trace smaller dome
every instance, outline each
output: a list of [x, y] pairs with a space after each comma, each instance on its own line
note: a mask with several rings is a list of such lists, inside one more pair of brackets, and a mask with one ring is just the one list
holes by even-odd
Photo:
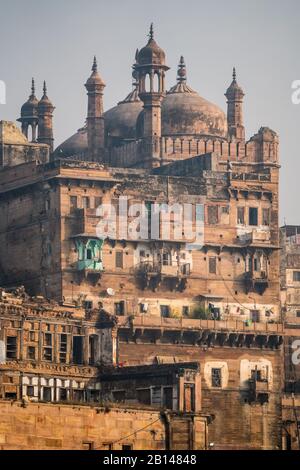
[[52, 103], [48, 97], [47, 94], [46, 82], [44, 80], [43, 89], [43, 95], [39, 102], [38, 103], [38, 109], [42, 110], [43, 109], [47, 108], [51, 111], [55, 110], [54, 109], [54, 107]]
[[88, 88], [95, 85], [97, 86], [105, 87], [105, 83], [104, 82], [100, 76], [98, 72], [97, 65], [97, 61], [95, 55], [94, 58], [92, 69], [92, 73], [85, 84], [86, 88]]
[[158, 45], [154, 39], [153, 24], [151, 24], [149, 38], [147, 45], [140, 50], [137, 54], [137, 65], [148, 65], [152, 64], [165, 65], [165, 53]]
[[225, 94], [225, 96], [229, 99], [241, 99], [244, 97], [244, 93], [242, 89], [238, 84], [236, 80], [236, 71], [234, 66], [233, 71], [233, 73], [232, 78], [233, 78], [232, 82], [228, 88]]
[[37, 117], [38, 113], [38, 100], [35, 95], [35, 86], [34, 79], [32, 79], [31, 95], [30, 95], [28, 100], [22, 105], [21, 110], [21, 118], [33, 118]]

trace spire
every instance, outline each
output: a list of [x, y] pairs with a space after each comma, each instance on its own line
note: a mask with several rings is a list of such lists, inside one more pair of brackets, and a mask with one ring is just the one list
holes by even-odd
[[93, 72], [97, 72], [97, 61], [96, 56], [94, 56], [92, 70]]
[[149, 36], [149, 40], [153, 40], [154, 38], [154, 32], [153, 23], [151, 23], [150, 27]]
[[35, 83], [34, 78], [32, 78], [31, 91], [31, 98], [35, 97]]
[[47, 95], [47, 89], [46, 82], [44, 79], [43, 86], [43, 94], [45, 98]]
[[192, 88], [187, 85], [186, 80], [187, 82], [186, 67], [184, 57], [181, 55], [178, 66], [177, 75], [177, 83], [175, 86], [171, 87], [169, 91], [167, 92], [168, 94], [175, 93], [182, 93], [197, 94]]
[[183, 83], [181, 82], [186, 82], [187, 77], [186, 76], [186, 68], [184, 58], [185, 57], [181, 56], [180, 59], [178, 67], [177, 76], [177, 81]]
[[233, 74], [232, 75], [233, 81], [236, 81], [236, 70], [234, 66], [233, 69]]

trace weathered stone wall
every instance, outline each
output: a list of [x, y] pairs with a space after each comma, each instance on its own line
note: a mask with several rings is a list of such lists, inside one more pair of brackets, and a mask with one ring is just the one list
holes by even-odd
[[[119, 450], [131, 448], [135, 450], [164, 450], [169, 446], [171, 450], [205, 449], [207, 445], [207, 427], [205, 418], [194, 416], [187, 418], [170, 415], [164, 418], [159, 411], [144, 408], [112, 406], [103, 407], [83, 405], [54, 405], [42, 403], [35, 404], [27, 403], [0, 401], [0, 450], [7, 450], [87, 450], [91, 449], [100, 450]], [[170, 434], [172, 441], [167, 441]]]

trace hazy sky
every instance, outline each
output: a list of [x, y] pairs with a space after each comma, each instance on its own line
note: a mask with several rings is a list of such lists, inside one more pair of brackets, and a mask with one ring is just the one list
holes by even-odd
[[31, 76], [36, 78], [38, 98], [41, 94], [43, 78], [47, 80], [48, 94], [56, 106], [54, 122], [56, 146], [82, 126], [85, 120], [87, 100], [83, 84], [89, 75], [93, 56], [97, 55], [101, 75], [106, 82], [105, 95], [105, 109], [112, 107], [131, 90], [131, 69], [136, 49], [145, 45], [150, 22], [154, 21], [155, 39], [166, 52], [167, 64], [172, 68], [167, 74], [167, 87], [175, 84], [178, 59], [182, 53], [187, 63], [188, 83], [204, 97], [226, 109], [224, 93], [231, 80], [232, 66], [236, 65], [238, 81], [246, 93], [244, 107], [246, 134], [248, 138], [262, 126], [268, 126], [277, 131], [280, 137], [281, 179], [281, 222], [300, 224], [300, 159], [299, 152], [300, 130], [300, 105], [293, 105], [291, 99], [291, 83], [300, 78], [300, 0], [218, 0], [97, 0], [0, 0], [1, 11], [0, 42], [1, 46], [0, 79], [5, 81], [7, 86], [7, 105], [0, 105], [0, 119], [14, 120], [19, 117], [20, 107], [29, 95]]

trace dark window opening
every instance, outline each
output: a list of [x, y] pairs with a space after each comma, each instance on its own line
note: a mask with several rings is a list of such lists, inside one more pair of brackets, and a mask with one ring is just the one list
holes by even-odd
[[67, 399], [67, 389], [65, 388], [60, 388], [59, 391], [59, 401], [66, 401]]
[[70, 209], [73, 210], [77, 209], [77, 196], [70, 196]]
[[36, 348], [32, 346], [29, 346], [28, 349], [27, 356], [29, 360], [35, 360], [35, 352]]
[[61, 364], [66, 362], [67, 350], [67, 335], [65, 334], [60, 334], [60, 347], [59, 354]]
[[221, 388], [222, 386], [222, 378], [221, 369], [219, 368], [212, 368], [211, 372], [212, 386], [215, 387]]
[[146, 405], [150, 405], [151, 403], [151, 390], [149, 389], [139, 389], [141, 390], [137, 390], [137, 398], [138, 402]]
[[9, 359], [16, 359], [17, 357], [17, 337], [15, 336], [7, 336], [6, 353], [6, 357]]
[[77, 389], [79, 390], [74, 389], [73, 392], [73, 397], [74, 401], [81, 402], [85, 401], [85, 391], [83, 390]]
[[121, 251], [116, 251], [116, 268], [123, 268], [123, 252]]
[[26, 391], [27, 396], [29, 397], [33, 397], [34, 395], [34, 387], [32, 386], [27, 386]]
[[126, 394], [125, 390], [120, 390], [122, 391], [113, 391], [112, 393], [114, 402], [124, 403], [125, 402], [125, 398]]
[[6, 392], [5, 395], [5, 399], [16, 400], [17, 398], [17, 394], [13, 392]]
[[298, 282], [300, 281], [300, 271], [294, 271], [293, 274], [293, 281]]
[[259, 322], [260, 318], [260, 315], [258, 310], [251, 310], [250, 313], [250, 317], [253, 322]]
[[170, 315], [170, 307], [166, 305], [161, 305], [160, 308], [160, 312], [162, 317], [168, 318]]
[[92, 251], [91, 249], [87, 249], [86, 252], [86, 258], [87, 260], [91, 260], [92, 258]]
[[88, 301], [84, 301], [84, 308], [87, 310], [91, 310], [93, 307], [93, 301], [87, 300]]
[[81, 336], [73, 336], [73, 363], [76, 364], [82, 364], [83, 362], [83, 337]]
[[49, 402], [51, 401], [51, 387], [43, 387], [43, 400]]
[[163, 407], [167, 409], [173, 409], [173, 388], [171, 387], [164, 387], [163, 390]]
[[123, 316], [125, 313], [125, 302], [123, 301], [119, 301], [121, 302], [116, 302], [115, 305], [115, 314], [121, 316]]
[[189, 315], [189, 306], [183, 306], [182, 309], [182, 316], [184, 317], [188, 317]]
[[253, 207], [250, 207], [249, 210], [249, 225], [256, 226], [258, 225], [258, 209]]
[[122, 446], [122, 450], [126, 451], [134, 449], [133, 448], [133, 446], [129, 444], [123, 444]]
[[95, 335], [91, 335], [90, 337], [89, 335], [89, 363], [90, 365], [94, 365], [96, 363], [97, 357], [98, 338], [99, 337]]
[[216, 265], [217, 267], [216, 261], [216, 257], [210, 257], [209, 260], [209, 273], [212, 274], [216, 274]]

